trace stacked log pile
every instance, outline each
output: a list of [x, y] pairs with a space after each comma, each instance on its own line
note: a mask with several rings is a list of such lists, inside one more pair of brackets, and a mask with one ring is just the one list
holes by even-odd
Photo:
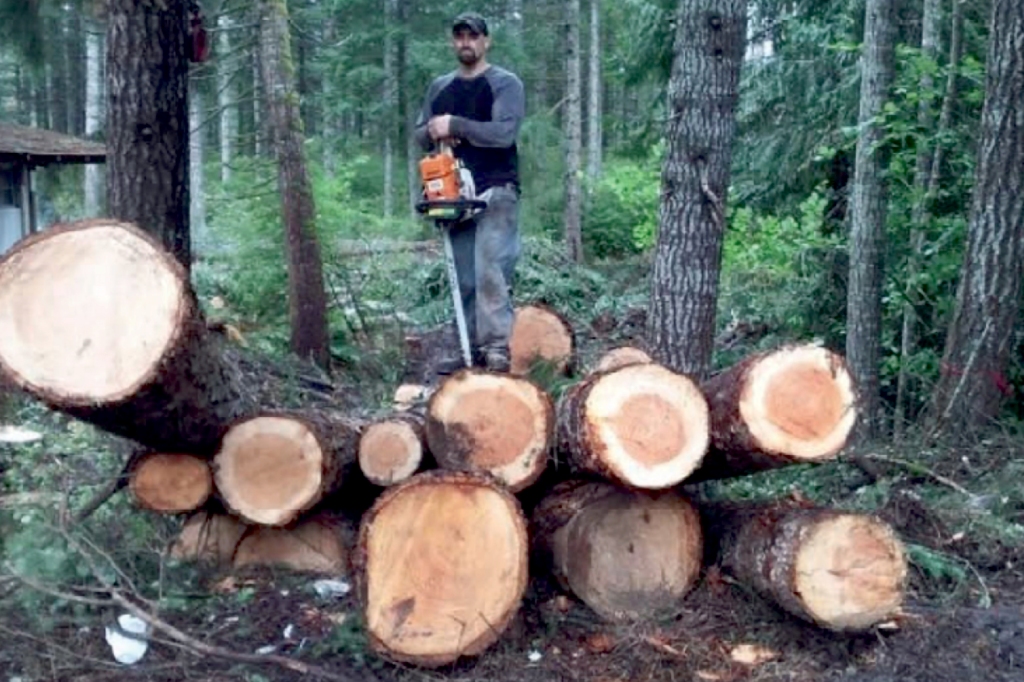
[[[305, 571], [354, 574], [370, 645], [386, 658], [433, 667], [479, 653], [499, 639], [517, 612], [531, 573], [545, 573], [602, 618], [616, 621], [660, 618], [680, 610], [704, 568], [713, 563], [794, 616], [838, 632], [869, 629], [899, 611], [907, 562], [893, 530], [870, 515], [790, 504], [724, 505], [696, 499], [688, 484], [794, 464], [831, 462], [845, 446], [856, 419], [855, 389], [841, 356], [817, 345], [791, 345], [752, 355], [702, 383], [659, 364], [639, 348], [613, 348], [557, 397], [528, 378], [534, 360], [568, 376], [577, 364], [571, 328], [552, 310], [538, 306], [519, 309], [513, 341], [513, 371], [505, 376], [467, 368], [430, 387], [402, 387], [392, 413], [369, 416], [319, 408], [288, 412], [268, 409], [248, 393], [206, 326], [184, 271], [153, 239], [130, 224], [90, 221], [61, 226], [22, 241], [0, 261], [0, 376], [53, 408], [140, 443], [139, 452], [126, 467], [130, 493], [140, 508], [185, 517], [180, 534], [169, 550], [173, 557], [237, 567], [274, 563]], [[350, 533], [340, 508], [360, 493], [369, 500]]]

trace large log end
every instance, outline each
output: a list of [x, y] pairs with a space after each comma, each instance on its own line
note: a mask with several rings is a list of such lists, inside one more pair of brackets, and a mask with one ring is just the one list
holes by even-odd
[[833, 630], [864, 630], [895, 615], [902, 604], [907, 567], [902, 545], [889, 526], [871, 517], [853, 514], [840, 514], [824, 520], [809, 528], [802, 540], [794, 565], [794, 592], [800, 595], [811, 619]]
[[527, 584], [528, 545], [526, 524], [516, 498], [487, 476], [457, 472], [432, 472], [421, 474], [384, 492], [362, 521], [355, 563], [358, 591], [363, 603], [366, 626], [372, 648], [389, 659], [430, 667], [445, 665], [463, 656], [477, 655], [497, 640], [516, 613]]
[[490, 473], [506, 484], [514, 492], [524, 489], [538, 479], [546, 466], [548, 450], [554, 432], [554, 413], [551, 399], [538, 387], [526, 379], [474, 370], [463, 370], [448, 378], [431, 397], [427, 407], [426, 436], [429, 449], [443, 468]]
[[528, 374], [535, 363], [550, 363], [558, 373], [563, 373], [568, 370], [574, 353], [574, 338], [571, 326], [563, 317], [546, 307], [538, 305], [531, 305], [517, 308], [509, 341], [511, 361], [511, 374], [523, 377]]

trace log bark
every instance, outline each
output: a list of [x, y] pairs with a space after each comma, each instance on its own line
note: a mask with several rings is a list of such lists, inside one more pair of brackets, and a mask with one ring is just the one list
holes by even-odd
[[610, 372], [591, 375], [567, 391], [559, 401], [557, 413], [557, 435], [558, 451], [566, 455], [576, 469], [593, 473], [633, 488], [658, 489], [671, 487], [686, 479], [701, 463], [709, 444], [709, 417], [707, 404], [697, 385], [688, 378], [657, 364], [647, 363], [626, 366]]
[[437, 471], [424, 473], [386, 491], [363, 518], [353, 564], [357, 593], [361, 600], [370, 648], [389, 659], [430, 667], [441, 666], [482, 652], [499, 638], [517, 612], [528, 581], [528, 542], [526, 521], [517, 500], [505, 488], [485, 475], [462, 472]]
[[357, 447], [362, 425], [342, 415], [329, 412], [308, 410], [301, 412], [267, 413], [241, 420], [229, 429], [213, 462], [215, 482], [222, 499], [231, 510], [249, 523], [271, 526], [285, 526], [295, 521], [341, 485], [347, 469], [355, 464]]
[[246, 526], [236, 518], [227, 514], [204, 511], [200, 511], [190, 516], [169, 548], [170, 557], [181, 561], [193, 561], [211, 563], [217, 565], [227, 565], [231, 563], [237, 547], [246, 531]]
[[511, 373], [518, 376], [526, 376], [537, 363], [545, 363], [552, 367], [556, 373], [563, 374], [570, 371], [575, 353], [575, 341], [572, 328], [566, 319], [548, 307], [540, 305], [527, 305], [516, 309], [513, 327], [509, 342], [510, 349]]
[[358, 450], [358, 460], [361, 471], [369, 481], [379, 486], [386, 487], [405, 481], [417, 472], [423, 463], [426, 454], [425, 417], [417, 412], [399, 412], [391, 416], [376, 421], [366, 427], [360, 438]]
[[217, 337], [208, 333], [184, 268], [152, 237], [131, 224], [108, 220], [91, 220], [56, 226], [28, 237], [0, 259], [0, 372], [18, 387], [52, 408], [159, 451], [211, 454], [230, 423], [246, 412], [252, 399], [242, 392], [237, 370], [221, 352]]
[[338, 575], [347, 573], [349, 551], [344, 540], [343, 530], [337, 522], [323, 514], [303, 520], [289, 528], [252, 526], [238, 544], [231, 562], [235, 568], [258, 566], [267, 567], [281, 567], [300, 572]]
[[431, 397], [427, 405], [426, 436], [429, 449], [441, 468], [457, 471], [489, 472], [515, 492], [522, 490], [536, 481], [546, 467], [549, 449], [554, 430], [554, 415], [552, 401], [545, 392], [527, 379], [475, 370], [463, 370], [448, 378]]
[[791, 614], [833, 631], [857, 631], [867, 629], [894, 616], [903, 601], [907, 568], [903, 546], [891, 527], [875, 517], [864, 514], [790, 505], [733, 505], [702, 506], [705, 537], [712, 539], [707, 550], [724, 571]]
[[173, 514], [195, 511], [204, 505], [213, 492], [213, 476], [207, 460], [190, 454], [145, 451], [132, 459], [128, 467], [128, 487], [135, 505], [141, 508], [162, 513]]
[[694, 506], [685, 498], [673, 492], [642, 492], [623, 489], [604, 482], [572, 480], [557, 485], [535, 510], [532, 519], [532, 535], [541, 563], [549, 567], [561, 586], [575, 595], [599, 615], [607, 620], [628, 621], [659, 619], [674, 616], [680, 611], [683, 597], [696, 585], [702, 563], [703, 548], [700, 519]]
[[709, 379], [702, 386], [711, 410], [711, 447], [702, 467], [690, 480], [698, 480], [735, 476], [797, 463], [809, 463], [833, 460], [847, 443], [857, 416], [855, 386], [842, 357], [825, 348], [813, 345], [783, 346], [771, 351], [752, 355]]

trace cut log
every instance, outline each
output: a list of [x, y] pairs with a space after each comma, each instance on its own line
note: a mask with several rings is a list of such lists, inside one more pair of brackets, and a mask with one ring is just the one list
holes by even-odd
[[601, 356], [592, 370], [592, 373], [606, 372], [630, 365], [637, 364], [649, 363], [653, 362], [652, 358], [644, 351], [638, 348], [630, 346], [625, 346], [613, 349]]
[[283, 413], [265, 414], [242, 420], [229, 429], [213, 462], [216, 486], [227, 507], [249, 523], [271, 526], [284, 526], [290, 524], [340, 486], [347, 467], [354, 465], [361, 425], [343, 415], [309, 410], [301, 413]]
[[796, 463], [813, 463], [834, 459], [847, 442], [856, 420], [856, 400], [853, 380], [840, 356], [818, 345], [785, 346], [769, 352], [752, 355], [710, 379], [702, 386], [711, 410], [711, 448], [704, 465], [693, 480], [740, 475]]
[[637, 621], [671, 617], [681, 610], [683, 598], [696, 583], [701, 568], [703, 547], [700, 520], [696, 510], [688, 500], [674, 492], [643, 492], [624, 489], [602, 482], [567, 481], [556, 486], [533, 512], [533, 534], [537, 550], [560, 584], [604, 619]]
[[160, 453], [148, 451], [134, 458], [128, 468], [128, 487], [136, 506], [156, 512], [173, 514], [193, 511], [203, 506], [213, 491], [213, 478], [209, 463], [204, 459], [190, 454], [174, 453]]
[[107, 220], [91, 220], [52, 227], [22, 240], [0, 260], [0, 371], [15, 385], [53, 408], [159, 451], [211, 454], [230, 422], [244, 414], [247, 406], [233, 367], [225, 360], [213, 335], [208, 334], [184, 269], [155, 239], [130, 224]]
[[246, 526], [236, 518], [227, 514], [202, 511], [189, 516], [170, 548], [170, 557], [183, 561], [199, 561], [222, 565], [230, 564], [239, 543], [246, 531]]
[[360, 469], [369, 481], [379, 486], [385, 487], [399, 483], [409, 478], [417, 472], [423, 462], [426, 447], [424, 417], [413, 412], [401, 412], [395, 415], [375, 422], [366, 427], [361, 436], [359, 443], [358, 458]]
[[502, 486], [484, 475], [461, 472], [436, 471], [419, 474], [403, 484], [387, 489], [363, 519], [354, 563], [357, 591], [361, 599], [369, 641], [374, 651], [394, 660], [435, 668], [483, 651], [499, 638], [519, 608], [528, 580], [528, 541], [526, 523], [517, 500]]
[[477, 370], [463, 370], [448, 378], [432, 395], [427, 406], [426, 436], [429, 449], [441, 468], [457, 471], [489, 472], [517, 492], [534, 483], [544, 470], [554, 429], [553, 405], [547, 394], [533, 383], [523, 378], [495, 374]]
[[858, 513], [775, 504], [771, 505], [723, 505], [702, 507], [706, 536], [714, 540], [709, 546], [709, 554], [716, 558], [723, 570], [793, 615], [833, 631], [852, 631], [865, 630], [896, 615], [903, 601], [907, 566], [903, 546], [890, 526], [875, 517]]
[[539, 305], [530, 305], [516, 308], [512, 332], [509, 340], [511, 373], [517, 376], [523, 376], [529, 373], [532, 367], [539, 362], [550, 363], [558, 373], [568, 372], [574, 353], [575, 345], [572, 328], [564, 318], [549, 308]]
[[337, 575], [347, 573], [349, 553], [343, 539], [342, 530], [335, 521], [324, 516], [318, 516], [301, 521], [292, 527], [285, 528], [265, 527], [252, 527], [240, 541], [234, 554], [233, 567], [238, 568], [252, 566], [279, 567], [295, 571]]
[[393, 402], [393, 408], [397, 411], [402, 412], [412, 410], [425, 403], [429, 396], [430, 390], [426, 385], [406, 383], [399, 386], [394, 393]]
[[650, 489], [668, 488], [681, 482], [700, 464], [709, 443], [709, 421], [707, 404], [697, 385], [687, 377], [654, 363], [630, 365], [610, 372], [592, 375], [569, 389], [558, 402], [557, 420], [559, 452], [567, 454], [572, 464], [582, 471], [592, 472], [630, 487]]

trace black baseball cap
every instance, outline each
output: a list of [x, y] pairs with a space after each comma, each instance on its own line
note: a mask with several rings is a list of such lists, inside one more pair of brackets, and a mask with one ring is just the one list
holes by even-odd
[[452, 25], [452, 31], [455, 32], [462, 28], [466, 28], [475, 33], [486, 36], [489, 35], [487, 23], [481, 15], [471, 12], [466, 12], [457, 16]]

